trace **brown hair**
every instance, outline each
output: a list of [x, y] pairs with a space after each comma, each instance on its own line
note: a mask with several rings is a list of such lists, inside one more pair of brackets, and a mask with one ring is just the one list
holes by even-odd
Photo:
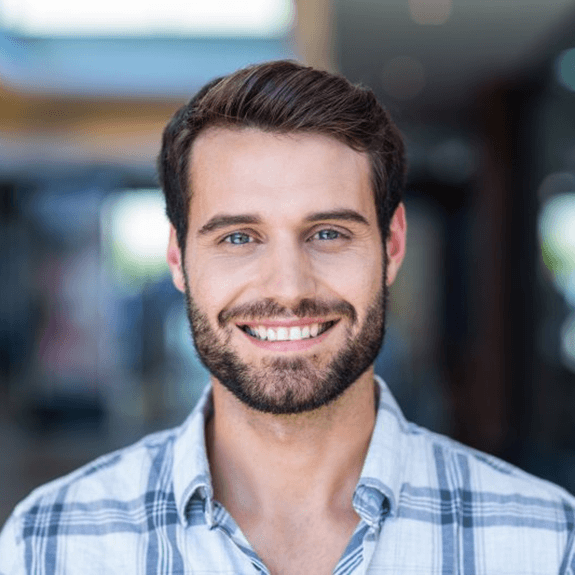
[[202, 130], [216, 126], [249, 127], [277, 133], [306, 132], [331, 136], [358, 151], [367, 153], [371, 161], [373, 187], [380, 230], [383, 238], [387, 237], [391, 218], [401, 199], [405, 182], [404, 140], [387, 112], [377, 101], [372, 91], [359, 85], [354, 85], [341, 76], [322, 71], [291, 61], [276, 61], [248, 67], [212, 81], [199, 90], [190, 101], [176, 112], [164, 130], [158, 162], [159, 179], [165, 195], [167, 216], [176, 230], [180, 250], [185, 251], [191, 191], [188, 170], [192, 144]]

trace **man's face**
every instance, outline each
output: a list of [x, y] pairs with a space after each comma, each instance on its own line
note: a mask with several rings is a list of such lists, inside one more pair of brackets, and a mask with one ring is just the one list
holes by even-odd
[[[188, 312], [197, 351], [215, 379], [251, 408], [270, 413], [296, 413], [315, 409], [334, 400], [373, 364], [383, 338], [386, 295], [387, 291], [384, 251], [377, 223], [368, 157], [331, 138], [307, 134], [277, 135], [253, 129], [210, 129], [199, 136], [192, 149], [190, 176], [192, 194], [186, 252], [183, 261], [172, 229], [168, 257], [176, 286], [186, 293]], [[400, 264], [392, 260], [392, 280]]]

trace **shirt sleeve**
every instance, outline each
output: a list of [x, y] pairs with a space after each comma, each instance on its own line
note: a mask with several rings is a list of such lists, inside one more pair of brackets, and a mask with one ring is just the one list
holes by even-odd
[[26, 575], [24, 556], [24, 545], [22, 537], [18, 532], [18, 519], [14, 513], [7, 521], [0, 533], [0, 575]]

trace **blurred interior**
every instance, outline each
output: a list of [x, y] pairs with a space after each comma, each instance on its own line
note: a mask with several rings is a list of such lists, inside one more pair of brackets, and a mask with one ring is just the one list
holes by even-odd
[[178, 1], [101, 2], [84, 8], [67, 0], [1, 0], [0, 13], [0, 525], [30, 489], [149, 432], [179, 423], [194, 405], [208, 377], [194, 353], [181, 295], [171, 284], [164, 258], [168, 227], [154, 169], [161, 131], [171, 114], [207, 80], [253, 62], [290, 57], [344, 73], [350, 80], [369, 85], [386, 105], [406, 136], [410, 168], [406, 205], [409, 225], [408, 256], [392, 293], [385, 347], [375, 364], [411, 420], [507, 460], [575, 492], [575, 260], [575, 0], [382, 0], [245, 0], [238, 4], [219, 0], [189, 2], [184, 14]]

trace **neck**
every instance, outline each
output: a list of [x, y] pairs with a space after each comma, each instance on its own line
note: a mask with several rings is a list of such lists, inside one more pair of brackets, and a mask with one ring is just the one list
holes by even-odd
[[207, 425], [207, 445], [216, 498], [234, 515], [251, 514], [275, 515], [302, 506], [326, 511], [330, 508], [351, 509], [352, 495], [361, 471], [375, 422], [375, 406], [373, 370], [368, 370], [336, 401], [312, 412], [294, 415], [275, 415], [257, 412], [245, 406], [217, 381], [213, 381], [214, 416]]

